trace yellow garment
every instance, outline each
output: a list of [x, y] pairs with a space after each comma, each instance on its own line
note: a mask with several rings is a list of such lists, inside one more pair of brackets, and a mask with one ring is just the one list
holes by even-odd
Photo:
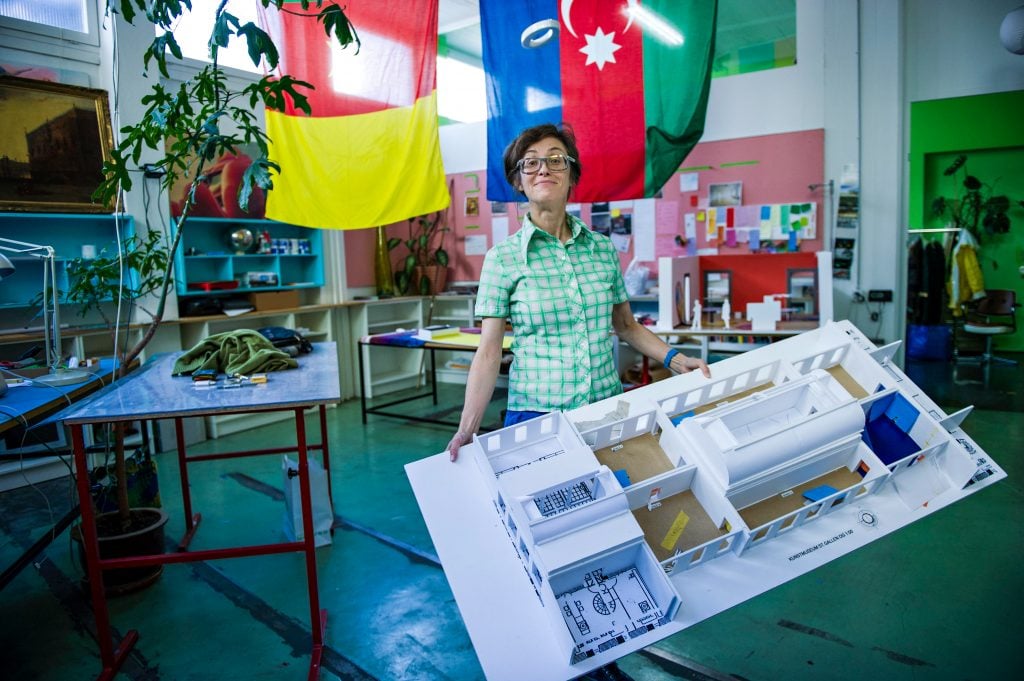
[[985, 289], [984, 280], [977, 255], [978, 245], [973, 236], [966, 230], [961, 230], [960, 240], [953, 252], [953, 257], [950, 280], [947, 284], [947, 288], [949, 295], [949, 306], [953, 315], [958, 317], [962, 315], [962, 304], [970, 300], [976, 300], [985, 297]]

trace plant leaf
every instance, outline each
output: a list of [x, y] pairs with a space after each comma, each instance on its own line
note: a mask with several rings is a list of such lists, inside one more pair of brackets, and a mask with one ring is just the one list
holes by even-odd
[[951, 176], [957, 172], [965, 163], [967, 159], [966, 155], [960, 154], [943, 173], [946, 176]]
[[246, 38], [248, 55], [255, 65], [259, 66], [262, 58], [266, 58], [269, 69], [277, 68], [279, 61], [279, 52], [268, 34], [253, 23], [249, 22], [238, 29], [237, 34]]

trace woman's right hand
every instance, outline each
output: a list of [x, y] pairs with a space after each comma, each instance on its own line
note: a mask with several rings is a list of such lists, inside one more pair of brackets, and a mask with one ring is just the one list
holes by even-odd
[[450, 456], [450, 461], [455, 462], [458, 456], [460, 447], [470, 442], [472, 438], [471, 434], [469, 434], [463, 431], [457, 431], [446, 448]]

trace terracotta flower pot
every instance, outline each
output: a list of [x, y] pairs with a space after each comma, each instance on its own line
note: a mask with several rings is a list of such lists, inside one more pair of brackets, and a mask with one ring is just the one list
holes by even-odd
[[[435, 295], [444, 291], [446, 287], [448, 272], [447, 268], [436, 265], [418, 266], [414, 268], [412, 285], [410, 293], [416, 295], [420, 294]], [[425, 292], [420, 283], [421, 279], [426, 279], [429, 283], [427, 290]]]
[[[100, 559], [105, 559], [165, 553], [164, 529], [169, 517], [161, 508], [131, 508], [132, 525], [127, 532], [121, 532], [117, 511], [96, 516]], [[107, 596], [118, 596], [134, 592], [150, 586], [162, 574], [163, 565], [123, 568], [103, 571], [103, 582]], [[72, 531], [72, 537], [78, 544], [79, 560], [85, 569], [86, 562], [80, 527], [76, 526]]]

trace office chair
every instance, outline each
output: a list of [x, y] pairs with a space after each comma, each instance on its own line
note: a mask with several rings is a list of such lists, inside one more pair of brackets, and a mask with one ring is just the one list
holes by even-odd
[[959, 357], [954, 342], [954, 361], [979, 361], [983, 364], [993, 362], [1016, 365], [1018, 361], [1007, 358], [999, 357], [992, 354], [992, 338], [997, 335], [1011, 334], [1016, 332], [1016, 321], [1015, 312], [1017, 307], [1014, 290], [990, 290], [985, 297], [977, 301], [971, 301], [963, 305], [964, 317], [960, 327], [963, 332], [983, 336], [985, 340], [984, 352], [978, 357]]

